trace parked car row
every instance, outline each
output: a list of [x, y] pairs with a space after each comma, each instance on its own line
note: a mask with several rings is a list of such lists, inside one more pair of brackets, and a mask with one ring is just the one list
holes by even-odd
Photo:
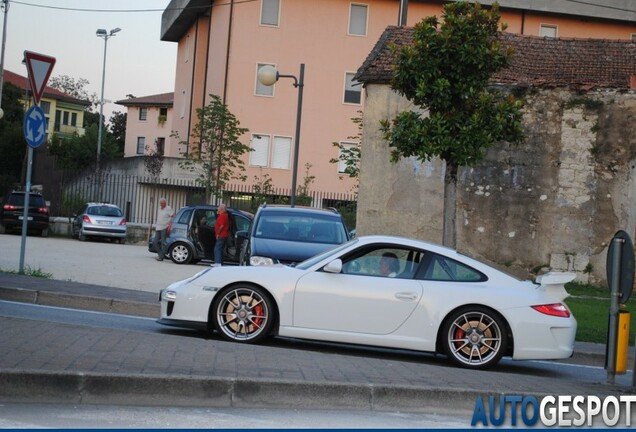
[[[343, 218], [335, 209], [320, 209], [298, 206], [262, 205], [256, 215], [233, 208], [227, 208], [230, 218], [230, 236], [225, 246], [223, 261], [240, 265], [295, 264], [334, 246], [348, 241], [350, 237]], [[179, 264], [196, 263], [202, 260], [213, 261], [213, 253], [215, 242], [214, 227], [217, 215], [217, 207], [208, 205], [185, 206], [177, 212], [168, 226], [166, 240], [164, 247], [166, 254], [173, 262]], [[149, 252], [157, 252], [152, 237], [148, 245]]]

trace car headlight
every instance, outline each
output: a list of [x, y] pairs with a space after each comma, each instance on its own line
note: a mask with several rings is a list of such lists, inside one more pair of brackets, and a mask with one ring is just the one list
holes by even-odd
[[168, 300], [172, 300], [172, 301], [176, 300], [177, 293], [175, 291], [166, 290], [163, 294], [163, 299]]
[[254, 266], [265, 265], [270, 265], [274, 264], [272, 258], [259, 256], [251, 256], [250, 259], [250, 265]]

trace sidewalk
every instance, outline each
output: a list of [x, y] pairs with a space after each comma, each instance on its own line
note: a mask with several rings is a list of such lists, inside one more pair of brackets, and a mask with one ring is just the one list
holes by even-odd
[[[441, 356], [401, 351], [385, 351], [280, 339], [261, 345], [247, 345], [225, 342], [214, 336], [168, 328], [156, 333], [107, 329], [99, 327], [79, 327], [40, 321], [0, 318], [0, 401], [227, 407], [268, 407], [379, 410], [412, 412], [465, 413], [468, 425], [477, 395], [504, 394], [545, 395], [549, 394], [614, 395], [630, 392], [631, 374], [617, 378], [618, 385], [607, 385], [605, 370], [586, 367], [585, 373], [565, 372], [552, 364], [504, 361], [494, 370], [477, 372], [451, 367]], [[158, 295], [153, 293], [0, 273], [0, 299], [45, 305], [112, 312], [156, 318], [159, 312]], [[603, 367], [604, 345], [577, 343], [572, 363], [594, 364]]]

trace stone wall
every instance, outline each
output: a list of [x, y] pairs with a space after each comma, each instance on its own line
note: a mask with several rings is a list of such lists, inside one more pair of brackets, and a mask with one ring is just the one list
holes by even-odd
[[[517, 146], [501, 143], [490, 149], [485, 160], [477, 166], [460, 168], [458, 183], [457, 222], [457, 248], [465, 253], [505, 267], [524, 277], [541, 268], [549, 267], [554, 270], [576, 270], [580, 281], [605, 284], [605, 251], [616, 230], [625, 229], [633, 238], [636, 227], [636, 177], [634, 173], [636, 162], [636, 94], [598, 91], [580, 92], [558, 89], [529, 89], [521, 97], [527, 102], [524, 110], [525, 142]], [[442, 238], [444, 162], [437, 160], [425, 162], [410, 158], [390, 163], [390, 151], [379, 130], [379, 120], [392, 118], [400, 111], [414, 108], [384, 85], [368, 85], [365, 106], [357, 226], [359, 235], [382, 233], [408, 236], [440, 243]]]

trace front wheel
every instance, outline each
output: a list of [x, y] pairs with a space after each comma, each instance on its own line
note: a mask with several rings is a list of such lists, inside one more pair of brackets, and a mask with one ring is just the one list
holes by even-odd
[[459, 309], [449, 316], [444, 324], [442, 332], [442, 341], [445, 352], [452, 362], [461, 367], [476, 369], [487, 369], [497, 364], [503, 355], [508, 345], [508, 338], [505, 324], [502, 318], [494, 311], [484, 307], [476, 306], [471, 306]]
[[270, 334], [274, 320], [274, 309], [271, 300], [264, 290], [258, 287], [244, 285], [227, 289], [219, 293], [213, 303], [212, 316], [214, 327], [224, 339], [239, 342], [258, 342]]

